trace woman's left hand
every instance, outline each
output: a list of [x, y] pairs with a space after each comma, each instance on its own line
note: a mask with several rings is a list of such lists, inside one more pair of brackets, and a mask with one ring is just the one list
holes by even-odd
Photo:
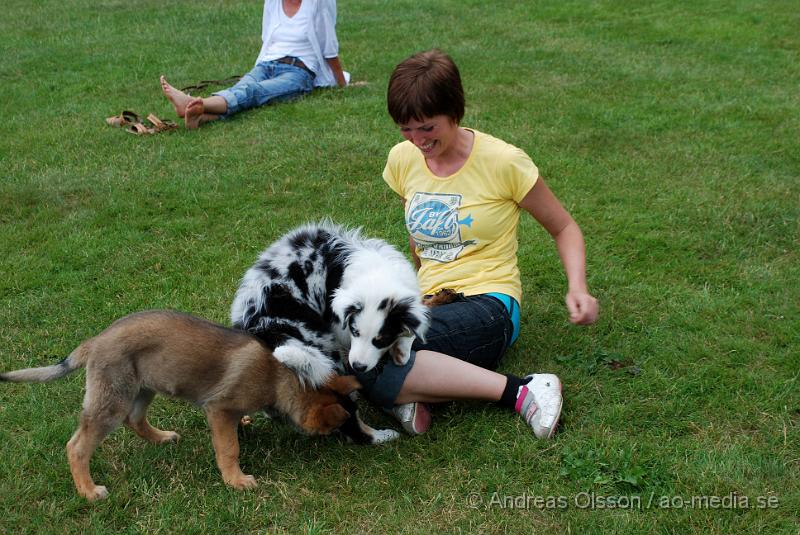
[[599, 314], [599, 305], [597, 299], [586, 292], [578, 291], [570, 291], [566, 296], [565, 300], [570, 316], [570, 322], [577, 325], [589, 325], [595, 322]]

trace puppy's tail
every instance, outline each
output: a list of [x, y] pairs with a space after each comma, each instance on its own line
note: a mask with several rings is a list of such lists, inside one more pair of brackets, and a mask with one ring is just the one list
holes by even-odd
[[301, 384], [310, 386], [315, 389], [325, 384], [334, 371], [334, 364], [332, 360], [316, 348], [303, 344], [298, 341], [293, 340], [280, 346], [276, 347], [273, 353], [276, 359], [296, 372]]
[[84, 366], [88, 357], [88, 352], [84, 345], [80, 346], [67, 357], [56, 364], [49, 366], [23, 369], [0, 374], [0, 381], [19, 382], [46, 382], [61, 378]]

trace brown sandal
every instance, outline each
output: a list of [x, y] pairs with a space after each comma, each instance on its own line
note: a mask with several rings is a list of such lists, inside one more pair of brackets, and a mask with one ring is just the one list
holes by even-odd
[[136, 135], [143, 135], [156, 133], [153, 128], [149, 128], [142, 123], [138, 122], [127, 127], [126, 130], [129, 133]]
[[141, 122], [139, 115], [131, 111], [126, 110], [117, 115], [106, 118], [106, 123], [111, 126], [117, 127], [121, 127]]
[[177, 129], [178, 125], [172, 121], [168, 120], [162, 120], [153, 114], [149, 114], [147, 117], [147, 122], [153, 126], [149, 126], [140, 121], [133, 124], [126, 128], [126, 131], [135, 135], [147, 135]]
[[146, 119], [151, 122], [154, 126], [155, 133], [177, 129], [179, 126], [174, 122], [167, 119], [162, 120], [153, 114], [149, 114]]

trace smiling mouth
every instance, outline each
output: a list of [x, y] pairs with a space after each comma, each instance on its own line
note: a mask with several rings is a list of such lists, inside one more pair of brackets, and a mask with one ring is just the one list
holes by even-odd
[[434, 141], [432, 141], [427, 144], [421, 145], [419, 145], [419, 148], [424, 151], [431, 151], [434, 146], [436, 142]]

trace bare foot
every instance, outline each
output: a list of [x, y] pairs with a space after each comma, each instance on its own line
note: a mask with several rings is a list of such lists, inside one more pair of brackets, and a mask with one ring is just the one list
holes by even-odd
[[187, 129], [195, 129], [199, 127], [204, 114], [204, 106], [203, 99], [190, 97], [185, 106], [184, 113], [185, 125]]
[[184, 117], [187, 104], [192, 101], [193, 97], [175, 88], [168, 83], [163, 75], [160, 78], [160, 83], [164, 94], [173, 106], [176, 112], [179, 117]]

